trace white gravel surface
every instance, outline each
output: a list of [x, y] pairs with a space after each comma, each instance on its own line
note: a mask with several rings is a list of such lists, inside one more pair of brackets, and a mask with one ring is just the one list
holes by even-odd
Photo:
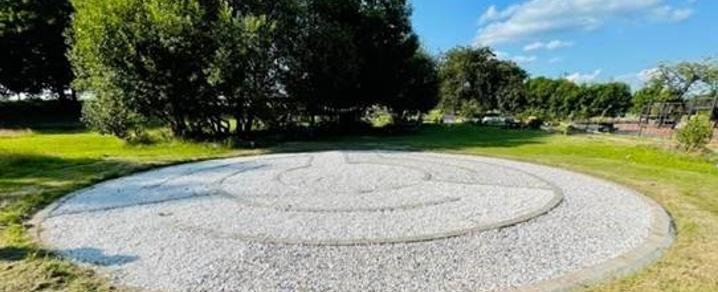
[[641, 246], [650, 235], [654, 215], [646, 201], [627, 189], [582, 175], [543, 166], [489, 158], [423, 153], [397, 152], [329, 152], [270, 155], [203, 162], [164, 168], [106, 182], [72, 194], [39, 216], [39, 237], [44, 243], [73, 260], [108, 273], [117, 284], [156, 290], [185, 291], [467, 291], [519, 288], [547, 281], [606, 262]]

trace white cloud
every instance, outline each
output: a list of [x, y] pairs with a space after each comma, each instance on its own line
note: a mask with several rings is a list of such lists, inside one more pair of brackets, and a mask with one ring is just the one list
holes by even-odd
[[548, 60], [549, 65], [550, 64], [554, 64], [562, 62], [564, 60], [560, 57], [554, 57]]
[[516, 5], [513, 5], [502, 11], [498, 10], [495, 5], [491, 5], [482, 15], [479, 22], [481, 24], [502, 20], [507, 18], [513, 14], [515, 10], [520, 6]]
[[642, 87], [649, 81], [659, 72], [659, 68], [649, 68], [640, 71], [617, 76], [615, 79], [618, 81], [624, 82], [630, 85], [635, 89]]
[[664, 5], [656, 8], [652, 12], [652, 17], [656, 20], [660, 21], [673, 22], [679, 22], [685, 20], [693, 14], [693, 9], [684, 8], [682, 9], [674, 8], [668, 5]]
[[568, 47], [573, 46], [573, 42], [564, 41], [558, 40], [551, 40], [553, 41], [545, 42], [536, 42], [529, 44], [524, 47], [524, 51], [530, 51], [542, 49], [549, 50], [556, 50], [556, 49]]
[[571, 74], [568, 75], [564, 77], [566, 79], [573, 82], [582, 83], [592, 82], [594, 81], [601, 75], [602, 71], [601, 69], [598, 69], [593, 72], [584, 74], [579, 72], [578, 72]]
[[509, 53], [501, 51], [496, 51], [495, 53], [497, 58], [505, 60], [509, 60], [514, 62], [518, 64], [526, 64], [536, 62], [538, 59], [538, 57], [533, 55], [526, 56], [524, 55], [513, 55]]
[[636, 75], [639, 81], [644, 82], [644, 83], [649, 81], [659, 73], [659, 69], [657, 68], [651, 68], [640, 71], [639, 73], [636, 74]]
[[623, 17], [647, 17], [657, 20], [665, 20], [678, 21], [691, 16], [692, 10], [674, 8], [665, 4], [666, 0], [528, 0], [520, 4], [513, 5], [503, 10], [498, 9], [494, 6], [489, 7], [480, 19], [481, 27], [476, 38], [476, 44], [481, 45], [490, 45], [534, 38], [542, 35], [564, 31], [581, 30], [592, 30], [602, 27], [606, 22]]

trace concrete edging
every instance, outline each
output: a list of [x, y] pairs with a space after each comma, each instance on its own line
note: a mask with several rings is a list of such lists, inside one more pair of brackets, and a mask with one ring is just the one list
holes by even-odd
[[531, 285], [520, 287], [510, 291], [568, 291], [583, 288], [613, 280], [629, 275], [651, 265], [659, 260], [671, 245], [675, 237], [675, 230], [671, 216], [667, 212], [660, 204], [640, 193], [632, 192], [651, 207], [652, 218], [651, 231], [643, 244], [604, 263], [586, 268], [555, 278]]

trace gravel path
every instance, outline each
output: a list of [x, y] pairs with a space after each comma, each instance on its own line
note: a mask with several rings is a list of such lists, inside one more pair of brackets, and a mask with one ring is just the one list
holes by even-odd
[[75, 193], [37, 215], [39, 239], [70, 259], [108, 273], [117, 284], [157, 290], [180, 291], [460, 291], [530, 289], [581, 277], [602, 278], [617, 270], [631, 269], [646, 261], [671, 241], [666, 214], [652, 202], [624, 188], [586, 176], [547, 167], [498, 159], [425, 153], [356, 151], [272, 155], [211, 161], [170, 167], [109, 181]]

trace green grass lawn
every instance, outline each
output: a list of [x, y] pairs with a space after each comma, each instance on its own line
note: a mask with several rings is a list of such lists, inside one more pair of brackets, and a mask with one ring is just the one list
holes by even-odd
[[687, 155], [671, 151], [653, 141], [606, 136], [571, 136], [551, 135], [536, 131], [509, 131], [468, 126], [427, 126], [415, 133], [405, 135], [349, 137], [320, 141], [288, 143], [264, 150], [238, 150], [219, 145], [178, 142], [165, 142], [149, 145], [128, 145], [116, 139], [80, 131], [74, 132], [63, 131], [55, 132], [0, 131], [0, 291], [50, 290], [112, 290], [104, 278], [53, 256], [32, 243], [27, 232], [27, 219], [41, 207], [71, 191], [105, 179], [156, 166], [207, 158], [275, 152], [326, 149], [375, 148], [397, 148], [494, 156], [534, 162], [575, 170], [611, 180], [645, 193], [666, 207], [675, 219], [678, 237], [666, 256], [656, 264], [630, 277], [591, 288], [603, 291], [666, 291], [718, 291], [718, 223], [718, 172], [716, 155]]

